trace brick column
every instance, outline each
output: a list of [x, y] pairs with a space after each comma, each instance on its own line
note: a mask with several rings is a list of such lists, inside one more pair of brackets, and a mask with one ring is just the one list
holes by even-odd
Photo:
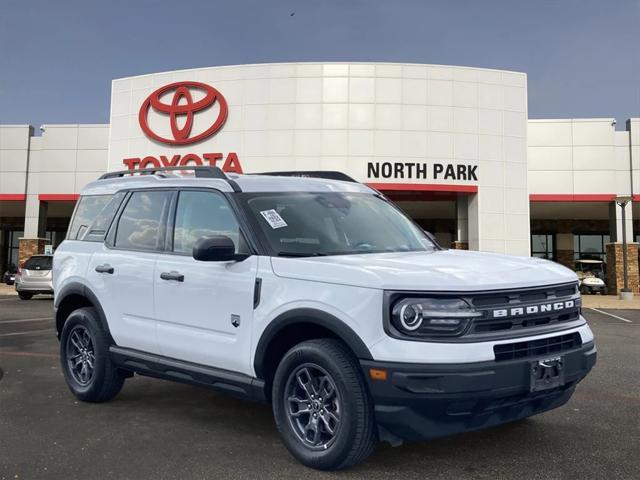
[[575, 270], [574, 245], [574, 235], [571, 233], [557, 233], [555, 236], [555, 258], [556, 262], [572, 270]]
[[[622, 243], [611, 243], [606, 245], [607, 259], [607, 285], [609, 294], [617, 294], [624, 288], [623, 263], [623, 247]], [[638, 243], [628, 243], [627, 246], [629, 289], [636, 294], [640, 293], [640, 279], [638, 265]]]
[[573, 250], [561, 250], [557, 249], [556, 252], [556, 262], [564, 266], [573, 270], [575, 269], [574, 252]]
[[39, 254], [43, 254], [45, 246], [49, 243], [47, 239], [41, 238], [19, 238], [19, 266], [31, 256]]
[[466, 250], [470, 249], [469, 248], [468, 243], [469, 242], [455, 241], [451, 243], [451, 249]]

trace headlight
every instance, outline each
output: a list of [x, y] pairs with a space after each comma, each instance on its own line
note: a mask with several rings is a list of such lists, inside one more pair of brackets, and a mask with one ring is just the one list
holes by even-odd
[[454, 298], [404, 298], [392, 304], [391, 313], [391, 324], [401, 334], [414, 337], [431, 337], [458, 336], [465, 332], [473, 318], [482, 317], [482, 313], [475, 311], [464, 299]]

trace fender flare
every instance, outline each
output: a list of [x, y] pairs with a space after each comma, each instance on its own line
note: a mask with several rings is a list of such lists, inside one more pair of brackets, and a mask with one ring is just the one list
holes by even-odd
[[56, 324], [56, 332], [59, 339], [60, 336], [60, 332], [57, 327], [59, 323], [59, 309], [60, 306], [65, 299], [71, 295], [79, 295], [85, 297], [93, 306], [98, 314], [98, 316], [103, 328], [106, 333], [111, 344], [116, 345], [110, 332], [106, 316], [102, 307], [97, 297], [93, 291], [85, 285], [78, 282], [70, 282], [63, 287], [60, 291], [56, 293], [54, 303], [54, 313]]
[[358, 359], [374, 360], [371, 353], [360, 337], [356, 334], [354, 330], [343, 321], [333, 315], [318, 309], [308, 308], [296, 308], [283, 313], [272, 320], [262, 334], [257, 344], [254, 357], [254, 370], [258, 378], [264, 378], [264, 366], [266, 354], [273, 338], [283, 329], [291, 325], [298, 323], [311, 323], [325, 328], [333, 333], [344, 342], [354, 353]]

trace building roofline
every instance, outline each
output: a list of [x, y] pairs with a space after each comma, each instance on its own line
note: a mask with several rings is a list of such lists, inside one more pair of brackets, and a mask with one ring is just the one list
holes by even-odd
[[483, 67], [459, 65], [433, 64], [428, 63], [408, 62], [370, 61], [293, 61], [289, 62], [272, 62], [224, 65], [204, 66], [173, 70], [162, 71], [116, 78], [112, 79], [112, 83], [117, 81], [137, 78], [141, 78], [154, 75], [171, 74], [181, 74], [198, 70], [209, 69], [220, 69], [246, 67], [280, 66], [285, 65], [385, 65], [408, 66], [415, 66], [434, 67], [464, 69], [483, 71], [489, 71], [521, 75], [527, 78], [527, 73], [518, 71]]

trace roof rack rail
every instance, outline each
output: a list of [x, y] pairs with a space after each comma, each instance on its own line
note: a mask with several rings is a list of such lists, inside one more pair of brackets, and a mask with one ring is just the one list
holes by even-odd
[[276, 171], [274, 172], [266, 172], [256, 173], [255, 175], [275, 176], [292, 177], [298, 177], [315, 178], [333, 180], [337, 180], [355, 183], [359, 183], [358, 181], [343, 172], [337, 171]]
[[220, 167], [208, 166], [169, 166], [167, 167], [157, 167], [132, 170], [125, 170], [108, 172], [100, 176], [98, 180], [123, 177], [127, 175], [132, 175], [136, 174], [141, 175], [153, 175], [161, 172], [172, 171], [193, 171], [196, 178], [213, 178], [226, 180], [235, 192], [240, 192], [242, 191], [238, 184], [227, 176]]

